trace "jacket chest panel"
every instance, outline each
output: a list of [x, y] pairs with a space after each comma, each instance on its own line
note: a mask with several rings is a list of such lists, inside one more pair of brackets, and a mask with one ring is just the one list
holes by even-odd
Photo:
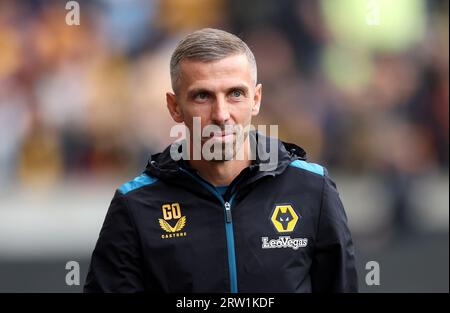
[[150, 272], [157, 273], [157, 280], [166, 285], [162, 287], [169, 292], [175, 292], [179, 290], [195, 290], [199, 292], [199, 288], [205, 288], [205, 292], [209, 290], [222, 291], [227, 290], [228, 286], [227, 279], [228, 264], [224, 222], [224, 216], [219, 204], [203, 199], [197, 199], [193, 197], [173, 198], [168, 197], [168, 200], [159, 199], [150, 202], [141, 207], [138, 220], [143, 254], [146, 265]]

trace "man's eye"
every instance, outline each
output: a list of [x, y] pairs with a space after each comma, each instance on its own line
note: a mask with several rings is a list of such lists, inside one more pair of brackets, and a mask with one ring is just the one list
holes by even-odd
[[232, 92], [232, 96], [237, 98], [238, 97], [242, 96], [243, 94], [241, 90], [233, 90]]
[[206, 100], [208, 98], [208, 94], [203, 92], [199, 93], [195, 96], [196, 101], [197, 100]]

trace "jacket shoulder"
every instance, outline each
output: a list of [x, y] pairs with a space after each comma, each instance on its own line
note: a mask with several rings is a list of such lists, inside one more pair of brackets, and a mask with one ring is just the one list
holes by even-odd
[[289, 164], [290, 167], [293, 167], [301, 169], [306, 171], [312, 173], [322, 176], [326, 176], [327, 172], [326, 168], [320, 165], [319, 164], [306, 162], [307, 161], [296, 159], [298, 160], [291, 161]]
[[123, 195], [125, 195], [135, 190], [142, 188], [142, 187], [152, 185], [158, 181], [158, 178], [156, 178], [146, 173], [142, 173], [142, 174], [127, 182], [121, 185], [118, 189], [119, 192]]

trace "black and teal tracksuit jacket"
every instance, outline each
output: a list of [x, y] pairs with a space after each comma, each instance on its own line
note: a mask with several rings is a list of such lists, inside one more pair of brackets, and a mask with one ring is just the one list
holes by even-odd
[[319, 165], [306, 162], [305, 152], [297, 146], [255, 133], [252, 138], [258, 140], [276, 140], [278, 148], [278, 161], [274, 169], [269, 171], [259, 170], [263, 163], [257, 155], [251, 165], [241, 172], [227, 188], [217, 188], [204, 179], [183, 160], [175, 161], [170, 157], [170, 148], [152, 156], [145, 171], [139, 176], [118, 188], [111, 203], [93, 253], [89, 270], [84, 288], [85, 292], [285, 292], [357, 292], [357, 274], [355, 268], [355, 252], [344, 209], [335, 186], [324, 168]]

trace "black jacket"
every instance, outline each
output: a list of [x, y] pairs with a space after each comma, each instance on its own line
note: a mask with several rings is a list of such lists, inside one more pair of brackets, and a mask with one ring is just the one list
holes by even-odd
[[272, 171], [259, 171], [262, 162], [259, 157], [234, 180], [223, 195], [211, 184], [202, 178], [183, 160], [175, 162], [170, 156], [169, 147], [161, 153], [152, 156], [144, 173], [133, 180], [121, 186], [116, 192], [110, 206], [93, 253], [89, 271], [84, 288], [84, 292], [138, 292], [142, 291], [161, 292], [356, 292], [358, 287], [353, 245], [344, 210], [335, 185], [321, 166], [306, 162], [305, 152], [297, 146], [259, 135], [253, 134], [252, 139], [276, 140], [278, 147], [278, 162]]

